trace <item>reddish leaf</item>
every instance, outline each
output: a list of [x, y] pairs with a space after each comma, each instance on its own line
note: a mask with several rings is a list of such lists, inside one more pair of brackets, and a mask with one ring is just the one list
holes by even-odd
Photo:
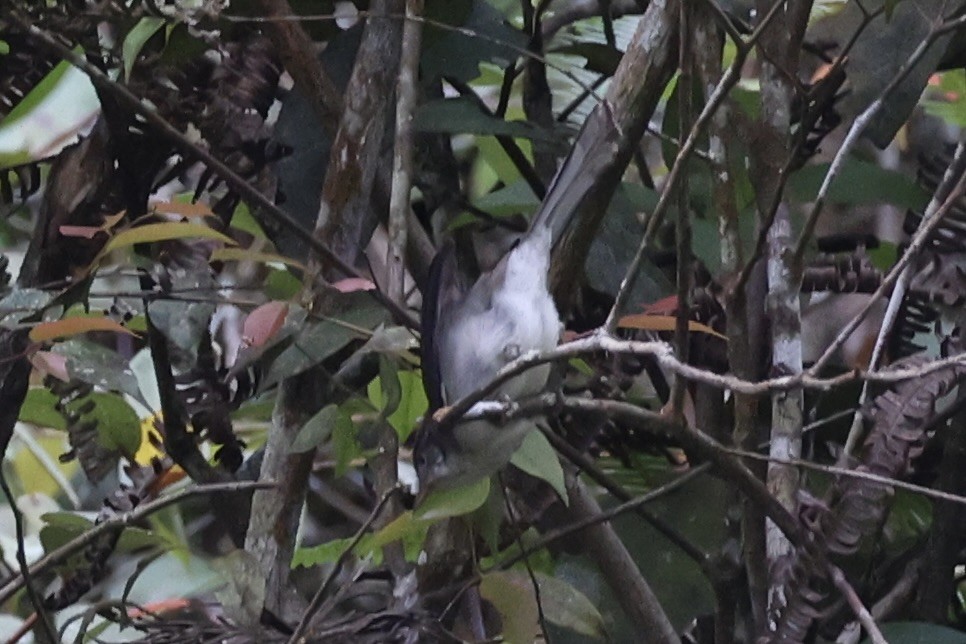
[[243, 326], [243, 339], [249, 347], [258, 347], [262, 346], [277, 333], [282, 326], [288, 311], [288, 304], [280, 301], [272, 301], [258, 307], [247, 316]]
[[677, 310], [678, 300], [676, 295], [672, 295], [658, 300], [644, 306], [643, 311], [645, 314], [654, 315], [673, 315]]
[[92, 239], [96, 234], [103, 232], [102, 228], [99, 227], [87, 226], [61, 225], [59, 228], [59, 232], [66, 237], [79, 237], [88, 239]]
[[332, 286], [339, 291], [345, 293], [359, 291], [365, 291], [374, 290], [376, 287], [372, 281], [362, 278], [347, 278], [333, 283]]
[[70, 382], [70, 377], [66, 368], [67, 357], [56, 353], [45, 351], [38, 351], [30, 355], [29, 359], [34, 368], [43, 373], [51, 375], [64, 382]]

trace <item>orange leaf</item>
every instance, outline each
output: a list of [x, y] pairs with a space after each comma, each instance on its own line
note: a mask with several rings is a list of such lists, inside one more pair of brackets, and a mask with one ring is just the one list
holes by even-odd
[[73, 317], [65, 319], [40, 323], [33, 327], [28, 335], [33, 342], [41, 342], [68, 337], [94, 331], [110, 331], [137, 336], [135, 333], [109, 317]]
[[[635, 314], [622, 317], [618, 323], [618, 327], [624, 328], [653, 331], [674, 331], [676, 324], [676, 317], [668, 315]], [[696, 321], [688, 321], [688, 329], [693, 332], [707, 334], [727, 341], [725, 336], [706, 325]]]

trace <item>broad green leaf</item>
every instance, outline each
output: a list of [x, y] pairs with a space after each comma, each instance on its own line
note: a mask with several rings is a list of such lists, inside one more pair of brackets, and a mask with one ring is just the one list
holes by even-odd
[[332, 441], [334, 454], [336, 461], [335, 472], [337, 476], [341, 476], [346, 472], [351, 461], [361, 455], [361, 449], [356, 438], [356, 432], [354, 424], [348, 415], [340, 413], [337, 417], [332, 434]]
[[398, 375], [399, 370], [397, 364], [389, 357], [383, 354], [379, 356], [380, 362], [379, 375], [380, 389], [382, 401], [382, 413], [385, 418], [392, 414], [398, 409], [402, 396], [402, 389]]
[[122, 57], [125, 81], [129, 80], [131, 71], [141, 50], [148, 40], [155, 35], [165, 23], [164, 18], [148, 16], [140, 19], [138, 23], [126, 34], [122, 46]]
[[28, 391], [25, 399], [20, 409], [18, 420], [22, 422], [31, 423], [40, 427], [47, 427], [60, 430], [66, 430], [66, 422], [61, 414], [54, 409], [58, 398], [45, 387], [31, 387]]
[[290, 448], [290, 452], [305, 452], [320, 446], [331, 434], [335, 427], [340, 412], [336, 405], [331, 404], [324, 407], [310, 419], [306, 423], [298, 433]]
[[553, 140], [552, 134], [525, 121], [509, 121], [484, 113], [476, 103], [466, 98], [436, 100], [425, 104], [418, 109], [413, 118], [413, 126], [417, 131], [449, 134], [466, 133], [480, 135], [504, 135], [513, 137], [549, 141]]
[[[12, 108], [5, 118], [0, 121], [0, 127], [12, 125], [32, 111], [52, 92], [64, 75], [71, 67], [70, 63], [63, 61], [55, 66], [23, 99]], [[77, 48], [74, 53], [81, 51]]]
[[131, 552], [145, 548], [155, 548], [172, 549], [177, 545], [163, 534], [147, 529], [133, 526], [125, 528], [121, 535], [117, 545], [118, 551], [127, 552]]
[[521, 213], [531, 213], [540, 202], [526, 181], [520, 180], [475, 199], [473, 205], [493, 216], [497, 217], [510, 216]]
[[595, 606], [584, 594], [562, 579], [550, 576], [536, 571], [542, 607], [548, 621], [578, 633], [599, 639], [606, 639], [606, 631], [603, 617]]
[[128, 362], [118, 353], [102, 345], [78, 337], [54, 345], [52, 352], [64, 356], [67, 360], [67, 370], [70, 377], [96, 386], [105, 390], [126, 393], [145, 405], [137, 379]]
[[323, 564], [335, 563], [352, 544], [353, 539], [351, 538], [336, 539], [314, 546], [297, 548], [293, 554], [291, 568], [302, 567], [310, 567]]
[[492, 604], [500, 615], [503, 627], [503, 639], [508, 642], [519, 643], [535, 642], [540, 637], [539, 612], [532, 580], [526, 572], [512, 570], [489, 573], [483, 576], [479, 588], [481, 596]]
[[467, 82], [479, 76], [481, 62], [497, 62], [502, 69], [518, 58], [521, 48], [526, 48], [528, 39], [521, 31], [512, 27], [500, 12], [491, 3], [474, 0], [447, 0], [443, 2], [427, 3], [426, 17], [436, 22], [460, 28], [456, 29], [425, 25], [423, 37], [423, 50], [420, 61], [422, 75], [428, 80], [440, 76], [453, 77]]
[[[849, 205], [887, 203], [903, 208], [922, 209], [928, 201], [929, 195], [914, 179], [896, 171], [885, 169], [873, 163], [851, 157], [845, 164], [831, 186], [828, 197], [829, 202]], [[829, 164], [809, 165], [791, 176], [788, 182], [788, 193], [793, 200], [800, 202], [813, 201], [828, 170]]]
[[45, 523], [44, 527], [40, 529], [40, 539], [45, 551], [50, 552], [63, 545], [93, 527], [93, 522], [77, 513], [67, 512], [46, 513], [41, 517]]
[[91, 415], [98, 420], [98, 442], [107, 449], [120, 451], [123, 455], [132, 456], [139, 450], [142, 435], [138, 416], [127, 402], [119, 395], [107, 393], [95, 392], [89, 396], [95, 401], [95, 408]]
[[205, 225], [187, 222], [162, 222], [141, 225], [130, 228], [118, 233], [109, 240], [103, 249], [102, 254], [124, 247], [144, 243], [149, 243], [179, 239], [190, 239], [199, 238], [220, 241], [228, 245], [235, 246], [234, 240], [219, 232]]
[[[302, 372], [328, 358], [354, 340], [363, 338], [386, 319], [386, 311], [369, 295], [358, 292], [338, 295], [345, 312], [322, 320], [309, 320], [304, 323], [289, 343], [270, 359], [260, 386], [260, 392], [282, 380]], [[297, 312], [290, 310], [290, 319]]]
[[30, 339], [35, 342], [44, 342], [56, 339], [74, 336], [94, 331], [107, 331], [136, 336], [131, 330], [109, 317], [96, 317], [78, 316], [52, 321], [39, 323], [33, 327], [29, 333]]
[[479, 508], [486, 500], [489, 494], [491, 480], [487, 477], [467, 485], [451, 488], [432, 491], [414, 511], [415, 518], [425, 520], [432, 520], [467, 514]]
[[510, 463], [530, 475], [545, 481], [556, 491], [565, 504], [570, 502], [566, 488], [563, 470], [560, 464], [558, 455], [544, 434], [535, 428], [528, 432], [521, 445], [511, 457]]

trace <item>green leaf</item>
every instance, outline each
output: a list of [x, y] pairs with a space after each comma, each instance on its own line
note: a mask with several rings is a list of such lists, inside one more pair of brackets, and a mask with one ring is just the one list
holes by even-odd
[[309, 567], [318, 565], [335, 563], [339, 558], [352, 544], [353, 538], [336, 539], [314, 546], [297, 548], [293, 554], [293, 558], [291, 564], [291, 568], [302, 567]]
[[473, 205], [493, 216], [498, 217], [512, 216], [521, 213], [532, 213], [540, 202], [526, 181], [521, 179], [474, 200]]
[[324, 407], [310, 419], [306, 423], [298, 433], [290, 448], [291, 452], [296, 453], [305, 452], [320, 446], [331, 434], [335, 427], [340, 411], [336, 405], [331, 404]]
[[459, 28], [438, 27], [431, 24], [425, 25], [423, 37], [424, 46], [420, 61], [422, 76], [429, 80], [439, 76], [453, 77], [467, 82], [479, 76], [480, 62], [498, 62], [501, 68], [518, 59], [521, 48], [526, 48], [528, 39], [521, 31], [512, 27], [500, 12], [490, 2], [475, 0], [447, 0], [443, 2], [427, 2], [426, 17], [436, 23]]
[[483, 478], [473, 483], [457, 487], [432, 491], [414, 511], [415, 518], [425, 520], [432, 520], [467, 514], [482, 506], [489, 494], [490, 478]]
[[346, 471], [351, 461], [361, 455], [361, 450], [356, 439], [355, 426], [348, 415], [340, 413], [337, 417], [332, 436], [333, 449], [336, 462], [335, 472], [337, 476], [342, 476]]
[[380, 355], [379, 370], [380, 391], [383, 405], [382, 410], [383, 417], [387, 417], [392, 414], [398, 409], [402, 396], [402, 389], [398, 375], [398, 367], [392, 359], [385, 355]]
[[521, 138], [542, 140], [549, 142], [553, 140], [552, 134], [543, 129], [525, 121], [507, 121], [501, 118], [484, 113], [472, 99], [462, 98], [444, 99], [428, 102], [419, 108], [413, 117], [413, 126], [417, 131], [449, 134], [466, 133], [481, 135], [503, 135]]
[[[0, 126], [6, 127], [13, 124], [34, 110], [56, 87], [64, 75], [71, 67], [70, 63], [63, 61], [58, 64], [18, 103], [12, 108], [5, 118], [0, 121]], [[75, 48], [75, 53], [79, 52], [80, 48]]]
[[40, 539], [46, 553], [48, 553], [63, 545], [93, 527], [93, 522], [77, 513], [67, 512], [57, 512], [42, 515], [45, 524], [40, 533]]
[[66, 422], [62, 415], [56, 411], [55, 407], [58, 398], [47, 389], [43, 387], [32, 387], [28, 391], [23, 404], [20, 409], [18, 420], [22, 422], [31, 423], [40, 427], [47, 427], [64, 431], [66, 427]]
[[163, 222], [136, 226], [125, 230], [113, 236], [105, 245], [101, 253], [102, 255], [117, 249], [138, 244], [181, 239], [212, 239], [232, 246], [236, 244], [234, 240], [206, 225], [187, 222]]
[[[311, 320], [304, 323], [289, 344], [270, 360], [259, 388], [263, 391], [284, 379], [298, 374], [328, 358], [354, 340], [359, 339], [386, 320], [386, 311], [369, 294], [356, 292], [341, 295], [340, 307], [346, 312], [321, 320]], [[289, 318], [293, 318], [294, 312], [290, 309]], [[287, 318], [286, 326], [290, 325]]]
[[98, 420], [98, 442], [108, 450], [117, 450], [128, 456], [135, 454], [138, 450], [142, 437], [139, 418], [129, 404], [119, 395], [108, 393], [95, 392], [89, 396], [95, 403], [95, 408], [91, 415]]
[[489, 573], [483, 576], [479, 588], [481, 596], [492, 604], [500, 615], [503, 628], [503, 639], [508, 642], [520, 643], [536, 641], [540, 636], [539, 614], [532, 582], [527, 572], [512, 570]]
[[[873, 163], [851, 157], [845, 164], [831, 186], [828, 197], [829, 202], [851, 205], [887, 203], [903, 208], [912, 209], [921, 209], [928, 203], [929, 195], [916, 181], [899, 172], [885, 169]], [[808, 202], [813, 201], [826, 175], [829, 164], [809, 165], [791, 176], [788, 183], [788, 192], [791, 199], [800, 202]]]
[[544, 434], [535, 427], [528, 432], [520, 446], [511, 458], [510, 463], [530, 475], [545, 481], [556, 491], [566, 505], [569, 501], [565, 484], [563, 470], [560, 464], [558, 455]]
[[[892, 644], [966, 644], [966, 634], [948, 627], [924, 622], [894, 622], [892, 623], [880, 624], [880, 629], [886, 640]], [[871, 642], [871, 639], [864, 639], [863, 643]]]
[[67, 358], [67, 369], [70, 377], [106, 390], [126, 393], [145, 405], [137, 379], [126, 360], [119, 354], [102, 345], [82, 339], [74, 338], [55, 345], [51, 351]]
[[122, 45], [122, 57], [125, 81], [129, 80], [131, 71], [141, 50], [148, 40], [155, 35], [165, 23], [164, 18], [149, 16], [142, 18], [126, 35]]
[[541, 605], [548, 621], [562, 627], [584, 635], [600, 639], [606, 639], [606, 631], [603, 617], [591, 601], [582, 593], [564, 580], [538, 572], [536, 576], [540, 591]]
[[138, 527], [126, 527], [122, 533], [117, 544], [117, 551], [130, 552], [146, 548], [162, 548], [166, 550], [172, 549], [175, 545], [165, 536], [154, 531]]

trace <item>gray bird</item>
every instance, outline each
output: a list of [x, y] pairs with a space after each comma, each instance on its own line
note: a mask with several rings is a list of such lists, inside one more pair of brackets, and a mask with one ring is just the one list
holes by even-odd
[[[431, 407], [414, 447], [414, 458], [422, 495], [431, 490], [461, 486], [491, 475], [506, 465], [533, 425], [532, 419], [517, 419], [501, 424], [485, 419], [464, 419], [445, 429], [433, 421], [434, 411], [452, 405], [491, 381], [506, 364], [531, 351], [547, 351], [556, 346], [562, 325], [548, 286], [551, 251], [562, 236], [578, 206], [614, 159], [617, 133], [609, 110], [603, 102], [588, 118], [566, 160], [562, 164], [528, 230], [516, 245], [489, 272], [482, 274], [468, 290], [459, 279], [451, 243], [444, 246], [434, 262], [424, 297], [422, 316], [422, 358], [424, 381]], [[529, 370], [502, 384], [493, 397], [515, 400], [540, 393], [545, 388], [551, 366], [543, 365]]]

